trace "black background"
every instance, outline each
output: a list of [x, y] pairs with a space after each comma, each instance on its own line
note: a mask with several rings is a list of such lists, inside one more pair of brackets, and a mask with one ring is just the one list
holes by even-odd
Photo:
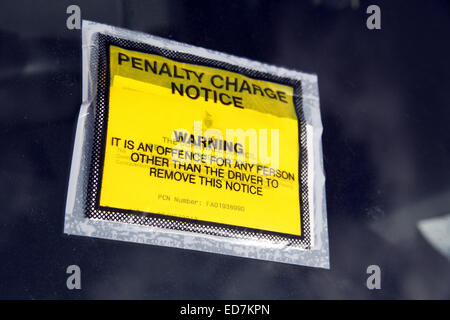
[[[359, 6], [351, 6], [352, 0], [292, 1], [93, 1], [7, 0], [0, 3], [0, 211], [0, 298], [53, 299], [145, 298], [208, 299], [359, 299], [450, 298], [450, 262], [429, 244], [416, 228], [417, 220], [450, 213], [450, 97], [450, 5], [448, 1], [360, 1]], [[318, 75], [324, 133], [323, 138], [330, 244], [331, 270], [326, 270], [169, 248], [63, 235], [65, 203], [75, 128], [81, 97], [81, 32], [66, 29], [66, 8], [71, 4], [80, 5], [82, 18], [146, 32], [171, 39]], [[72, 264], [80, 265], [82, 272], [82, 291], [66, 289], [66, 267]], [[380, 265], [382, 273], [382, 290], [367, 290], [366, 285], [366, 267], [372, 264]], [[370, 3], [381, 7], [382, 30], [367, 30], [365, 10]]]

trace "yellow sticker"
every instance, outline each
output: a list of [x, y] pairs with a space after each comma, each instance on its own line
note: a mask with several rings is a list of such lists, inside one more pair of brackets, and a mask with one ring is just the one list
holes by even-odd
[[227, 67], [209, 65], [199, 60], [165, 57], [161, 55], [109, 45], [108, 76], [105, 122], [102, 128], [103, 139], [97, 195], [97, 209], [105, 213], [138, 214], [172, 221], [203, 226], [225, 232], [231, 230], [303, 237], [299, 169], [300, 165], [299, 124], [295, 103], [293, 86], [250, 72], [239, 72]]

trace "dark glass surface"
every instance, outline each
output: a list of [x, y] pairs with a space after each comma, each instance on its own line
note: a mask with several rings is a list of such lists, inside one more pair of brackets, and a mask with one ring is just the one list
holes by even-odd
[[[425, 239], [417, 228], [417, 221], [450, 213], [450, 5], [448, 1], [352, 1], [348, 0], [296, 1], [48, 1], [9, 0], [0, 2], [0, 198], [1, 202], [0, 225], [0, 298], [76, 298], [277, 299], [357, 299], [450, 298], [450, 262]], [[323, 138], [330, 244], [331, 270], [326, 270], [177, 249], [63, 235], [63, 225], [66, 195], [75, 129], [81, 98], [81, 31], [66, 29], [66, 8], [71, 4], [79, 4], [83, 18], [119, 26], [318, 75], [324, 133]], [[73, 263], [82, 269], [82, 290], [66, 289], [66, 267]], [[379, 265], [382, 273], [381, 290], [368, 290], [366, 268], [373, 264]], [[366, 8], [371, 3], [381, 7], [381, 30], [368, 30]]]

